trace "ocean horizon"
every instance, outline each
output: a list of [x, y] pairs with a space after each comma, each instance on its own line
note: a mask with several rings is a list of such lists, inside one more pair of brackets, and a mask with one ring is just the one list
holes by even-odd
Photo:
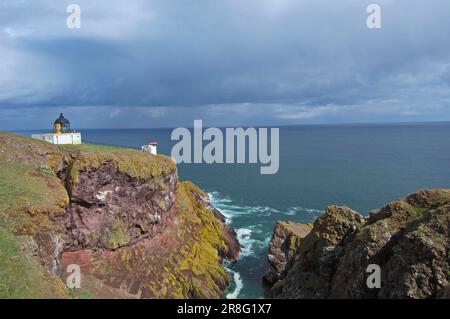
[[[325, 122], [312, 123], [292, 124], [269, 124], [265, 125], [261, 124], [257, 125], [239, 126], [245, 128], [250, 127], [254, 127], [258, 128], [263, 127], [299, 127], [322, 126], [381, 126], [418, 125], [433, 125], [450, 124], [450, 121], [446, 120], [439, 121], [395, 121], [391, 122], [387, 121], [373, 122], [337, 122], [333, 123]], [[173, 130], [179, 126], [147, 127], [101, 127], [97, 128], [89, 127], [77, 127], [73, 126], [73, 131], [90, 130], [95, 130], [99, 131], [108, 130]], [[32, 132], [33, 133], [44, 132], [49, 130], [48, 126], [47, 128], [36, 128], [24, 130], [16, 129], [7, 129], [6, 132], [21, 133], [27, 134]], [[234, 125], [220, 125], [216, 127], [222, 129], [229, 127], [237, 127]], [[189, 129], [193, 129], [193, 125], [185, 127]], [[206, 122], [204, 126], [205, 128], [209, 127]]]

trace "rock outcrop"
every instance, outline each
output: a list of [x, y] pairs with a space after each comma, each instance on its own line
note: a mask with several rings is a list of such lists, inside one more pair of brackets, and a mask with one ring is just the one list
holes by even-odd
[[[0, 247], [0, 264], [7, 269], [1, 282], [7, 282], [4, 290], [0, 290], [1, 297], [58, 297], [127, 298], [219, 298], [230, 283], [231, 277], [221, 263], [224, 258], [234, 260], [239, 256], [240, 246], [233, 230], [225, 225], [223, 216], [211, 206], [207, 194], [190, 182], [179, 182], [176, 166], [170, 158], [127, 149], [89, 145], [71, 146], [58, 146], [10, 134], [0, 133], [0, 244], [8, 242], [7, 251]], [[82, 288], [70, 291], [64, 286], [68, 267], [74, 264], [81, 268]], [[18, 258], [15, 266], [6, 258], [12, 254]], [[37, 286], [25, 292], [21, 286]], [[33, 279], [29, 276], [27, 269], [32, 269]]]
[[[308, 235], [299, 241], [294, 249], [296, 253], [290, 266], [283, 270], [287, 273], [272, 285], [269, 293], [276, 298], [448, 298], [450, 275], [450, 190], [424, 190], [389, 204], [381, 209], [370, 212], [369, 216], [365, 217], [346, 207], [330, 206], [322, 216], [317, 219]], [[375, 264], [381, 268], [381, 288], [368, 288], [367, 281], [369, 275], [368, 266]], [[269, 256], [269, 264], [273, 258]]]
[[308, 224], [299, 224], [291, 222], [286, 222], [280, 221], [276, 223], [269, 247], [268, 258], [270, 269], [264, 278], [265, 283], [271, 286], [285, 277], [287, 269], [291, 267], [295, 257], [301, 244], [301, 242], [309, 233], [311, 231], [312, 225]]

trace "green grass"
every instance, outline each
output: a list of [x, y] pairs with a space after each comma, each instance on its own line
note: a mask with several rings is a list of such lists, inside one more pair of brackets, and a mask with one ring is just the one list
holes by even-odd
[[81, 289], [69, 289], [69, 293], [72, 299], [94, 299], [94, 297], [91, 292]]
[[121, 152], [126, 151], [126, 152], [131, 151], [138, 151], [124, 147], [114, 146], [97, 145], [93, 144], [77, 144], [75, 145], [59, 145], [58, 148], [63, 151], [78, 151], [99, 152], [117, 151]]
[[419, 218], [423, 216], [424, 216], [424, 215], [429, 209], [430, 208], [414, 207], [413, 206], [414, 212], [415, 212], [417, 217]]
[[36, 270], [29, 266], [24, 259], [18, 248], [17, 238], [14, 235], [7, 231], [3, 221], [0, 224], [0, 298], [25, 298], [32, 295], [37, 288], [35, 286], [37, 274]]
[[34, 169], [22, 164], [7, 164], [3, 162], [0, 162], [0, 211], [3, 215], [5, 211], [23, 204], [32, 205], [43, 200], [43, 195], [41, 191], [43, 185], [30, 175], [35, 171]]
[[56, 174], [51, 168], [42, 166], [42, 167], [37, 168], [36, 171], [37, 173], [44, 174], [49, 176], [56, 177]]
[[61, 204], [61, 202], [67, 195], [64, 188], [61, 184], [56, 175], [50, 168], [41, 167], [36, 169], [27, 165], [15, 163], [7, 163], [0, 161], [0, 216], [4, 216], [10, 210], [32, 209], [34, 207], [48, 208], [48, 211], [55, 211], [57, 204]]
[[[25, 165], [0, 162], [0, 298], [39, 298], [64, 296], [64, 288], [59, 280], [42, 269], [43, 268], [31, 259], [27, 259], [20, 248], [24, 237], [14, 235], [10, 230], [31, 222], [32, 217], [25, 213], [21, 213], [23, 207], [39, 206], [54, 198], [46, 193], [48, 183], [47, 179], [57, 179], [51, 176], [55, 174], [46, 168], [36, 169]], [[13, 210], [15, 215], [10, 215]]]
[[37, 274], [31, 269], [28, 269], [26, 262], [23, 259], [17, 246], [16, 237], [6, 230], [6, 228], [3, 222], [1, 222], [0, 231], [0, 298], [24, 298], [31, 295], [34, 289], [29, 276], [33, 277]]
[[0, 299], [11, 298], [56, 298], [65, 297], [65, 289], [61, 281], [57, 278], [47, 273], [36, 263], [25, 258], [20, 248], [20, 240], [6, 229], [4, 222], [0, 220]]

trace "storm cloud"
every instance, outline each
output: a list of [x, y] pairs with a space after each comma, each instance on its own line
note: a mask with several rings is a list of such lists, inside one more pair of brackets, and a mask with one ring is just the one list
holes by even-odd
[[[418, 0], [338, 1], [308, 0], [152, 0], [107, 1], [79, 0], [63, 1], [41, 0], [1, 0], [0, 8], [0, 129], [42, 128], [61, 111], [77, 117], [84, 127], [162, 127], [188, 125], [196, 118], [203, 119], [207, 125], [269, 125], [326, 122], [450, 120], [450, 2], [440, 0], [422, 1]], [[367, 6], [374, 1], [381, 6], [382, 29], [370, 29], [366, 27]], [[66, 28], [66, 6], [75, 2], [81, 6], [81, 29]]]

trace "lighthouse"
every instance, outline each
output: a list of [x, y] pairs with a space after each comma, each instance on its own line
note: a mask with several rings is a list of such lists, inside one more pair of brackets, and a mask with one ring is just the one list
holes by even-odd
[[82, 144], [81, 136], [81, 132], [77, 132], [71, 131], [70, 126], [70, 121], [61, 113], [59, 117], [54, 121], [53, 128], [53, 133], [49, 133], [33, 134], [32, 138], [49, 142], [49, 143], [61, 145], [62, 144]]

